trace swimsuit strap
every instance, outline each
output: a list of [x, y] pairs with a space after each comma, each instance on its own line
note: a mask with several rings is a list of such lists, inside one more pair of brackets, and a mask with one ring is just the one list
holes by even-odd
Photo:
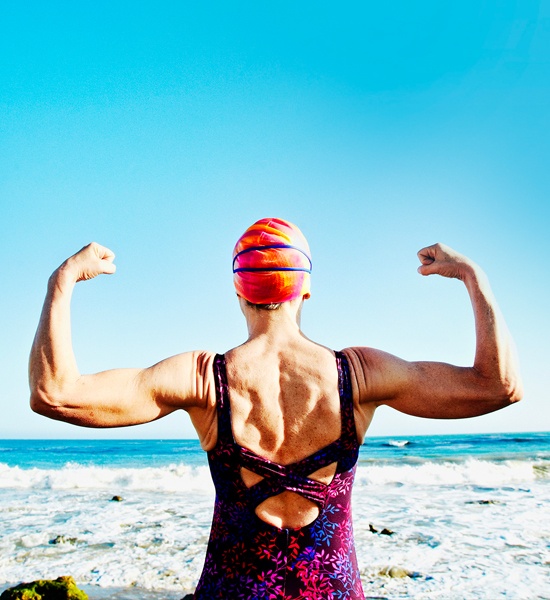
[[338, 373], [338, 383], [341, 409], [342, 431], [341, 435], [347, 439], [356, 439], [357, 437], [355, 426], [353, 399], [348, 361], [344, 353], [339, 351], [335, 351]]
[[216, 396], [216, 400], [218, 424], [218, 443], [224, 443], [225, 446], [234, 446], [235, 442], [233, 436], [231, 424], [231, 418], [227, 377], [225, 359], [224, 355], [217, 354], [214, 361], [214, 369]]
[[340, 440], [342, 444], [342, 459], [338, 469], [342, 472], [351, 469], [357, 461], [359, 453], [360, 445], [357, 435], [354, 413], [354, 406], [349, 365], [347, 358], [344, 353], [340, 351], [335, 352], [337, 362], [339, 386], [339, 392], [341, 404], [341, 425], [342, 431]]

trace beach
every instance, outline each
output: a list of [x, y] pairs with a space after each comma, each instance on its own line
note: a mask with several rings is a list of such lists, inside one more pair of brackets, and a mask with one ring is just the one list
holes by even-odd
[[[393, 438], [368, 438], [361, 448], [353, 499], [355, 541], [365, 594], [372, 598], [410, 598], [519, 599], [550, 598], [550, 433], [521, 433]], [[176, 600], [193, 591], [202, 569], [215, 496], [205, 457], [196, 440], [167, 441], [153, 440], [1, 440], [0, 453], [0, 591], [22, 581], [71, 575], [92, 599], [135, 600], [155, 599]]]

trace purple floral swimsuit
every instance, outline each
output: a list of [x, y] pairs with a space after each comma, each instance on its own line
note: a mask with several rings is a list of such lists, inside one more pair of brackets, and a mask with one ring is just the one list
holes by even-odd
[[[364, 599], [355, 553], [351, 515], [351, 491], [359, 449], [355, 427], [349, 369], [345, 356], [339, 351], [336, 355], [341, 411], [341, 435], [339, 439], [304, 459], [286, 466], [272, 462], [237, 444], [232, 434], [229, 395], [224, 356], [217, 355], [214, 364], [218, 417], [218, 439], [216, 447], [207, 454], [216, 492], [216, 499], [212, 527], [203, 572], [194, 596], [196, 600], [283, 600]], [[311, 524], [297, 529], [280, 529], [261, 520], [255, 513], [256, 507], [265, 500], [286, 490], [298, 493], [319, 505], [320, 514]], [[336, 473], [330, 485], [308, 479], [308, 475], [337, 461]], [[264, 477], [249, 489], [243, 483], [240, 472], [242, 466]]]

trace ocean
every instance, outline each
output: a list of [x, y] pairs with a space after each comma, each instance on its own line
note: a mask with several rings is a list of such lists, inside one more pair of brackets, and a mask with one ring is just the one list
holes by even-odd
[[[367, 598], [550, 600], [550, 433], [501, 434], [368, 438], [361, 449], [353, 498], [355, 540], [364, 589]], [[205, 457], [196, 440], [0, 440], [0, 591], [22, 581], [72, 575], [92, 600], [178, 600], [193, 590], [202, 569], [215, 496]], [[407, 574], [397, 578], [394, 567]]]

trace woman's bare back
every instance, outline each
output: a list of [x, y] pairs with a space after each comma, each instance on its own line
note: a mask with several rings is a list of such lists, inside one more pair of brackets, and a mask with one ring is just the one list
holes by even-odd
[[[281, 343], [259, 337], [225, 354], [226, 360], [233, 434], [237, 443], [259, 455], [279, 464], [286, 465], [299, 461], [338, 439], [341, 433], [340, 403], [335, 355], [331, 350], [316, 344], [300, 335]], [[318, 506], [297, 493], [287, 491], [263, 501], [256, 510], [257, 516], [278, 527], [302, 527], [315, 519], [319, 512]], [[327, 483], [333, 478], [336, 468], [334, 463], [310, 474], [310, 478]], [[251, 486], [261, 480], [261, 476], [243, 468], [240, 473], [246, 486]]]

